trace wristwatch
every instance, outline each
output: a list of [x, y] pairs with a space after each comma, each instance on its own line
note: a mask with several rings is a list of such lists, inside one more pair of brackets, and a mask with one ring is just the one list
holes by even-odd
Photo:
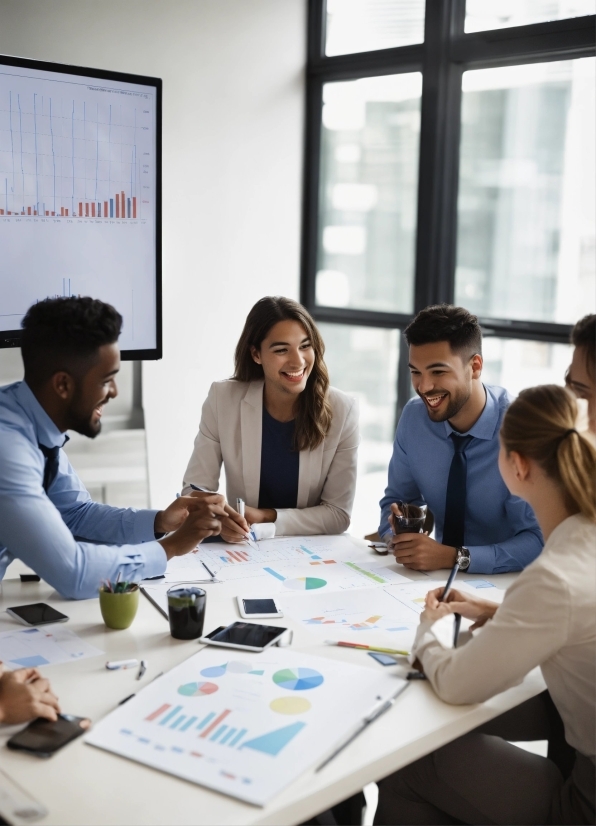
[[460, 547], [456, 547], [456, 561], [458, 565], [460, 570], [468, 570], [470, 563], [470, 553], [468, 548], [462, 546]]

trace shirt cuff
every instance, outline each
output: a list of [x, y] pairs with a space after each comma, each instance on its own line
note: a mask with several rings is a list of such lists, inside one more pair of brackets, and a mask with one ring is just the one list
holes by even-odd
[[155, 541], [155, 531], [154, 526], [155, 520], [158, 510], [144, 509], [139, 511], [135, 514], [134, 529], [134, 543], [140, 543]]
[[143, 579], [162, 575], [165, 573], [167, 565], [167, 556], [165, 550], [156, 540], [145, 543], [140, 551], [144, 558], [143, 563]]
[[475, 574], [479, 573], [486, 574], [490, 574], [494, 572], [495, 566], [495, 554], [493, 546], [488, 545], [486, 546], [466, 546], [470, 553], [470, 564], [468, 568], [465, 572], [467, 574]]

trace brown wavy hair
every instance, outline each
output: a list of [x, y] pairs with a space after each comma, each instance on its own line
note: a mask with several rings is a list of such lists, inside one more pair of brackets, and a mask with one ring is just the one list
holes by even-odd
[[281, 296], [266, 296], [258, 301], [252, 308], [249, 313], [235, 351], [235, 371], [232, 378], [238, 381], [248, 382], [264, 378], [263, 367], [252, 359], [251, 346], [260, 351], [262, 343], [273, 326], [279, 322], [289, 320], [298, 322], [305, 330], [312, 344], [315, 356], [313, 367], [308, 377], [305, 389], [297, 398], [295, 419], [294, 448], [298, 451], [308, 449], [312, 450], [319, 446], [328, 432], [332, 419], [332, 409], [328, 398], [329, 382], [328, 370], [324, 361], [325, 345], [313, 319], [305, 308], [294, 300]]
[[537, 462], [548, 476], [559, 483], [564, 494], [567, 507], [573, 513], [579, 513], [596, 523], [596, 450], [587, 438], [575, 429], [577, 418], [577, 405], [574, 397], [564, 388], [557, 385], [545, 385], [523, 390], [510, 406], [505, 414], [501, 430], [501, 439], [507, 453], [514, 451]]

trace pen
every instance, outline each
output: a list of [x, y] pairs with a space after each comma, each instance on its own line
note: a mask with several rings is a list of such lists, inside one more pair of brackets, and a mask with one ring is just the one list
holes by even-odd
[[443, 602], [445, 601], [451, 589], [454, 580], [457, 573], [459, 569], [459, 565], [457, 561], [451, 571], [449, 576], [444, 590], [441, 596], [438, 601]]
[[202, 566], [203, 566], [212, 579], [214, 580], [216, 579], [215, 575], [209, 568], [204, 561], [201, 561]]
[[146, 672], [147, 668], [147, 661], [145, 660], [141, 660], [141, 661], [138, 673], [136, 679], [139, 680], [143, 677]]
[[398, 650], [389, 648], [377, 647], [364, 644], [341, 641], [325, 640], [325, 644], [330, 645], [353, 648], [370, 651], [381, 653], [401, 655], [404, 656], [409, 656], [409, 652], [404, 650]]
[[236, 509], [240, 516], [243, 518], [245, 517], [245, 502], [241, 498], [237, 498], [236, 501]]
[[391, 694], [389, 698], [373, 709], [362, 721], [354, 732], [328, 757], [316, 768], [315, 772], [319, 772], [365, 730], [364, 729], [392, 707], [397, 698], [411, 683], [405, 682]]
[[113, 661], [106, 661], [106, 668], [109, 670], [117, 670], [121, 669], [134, 668], [139, 664], [137, 659], [127, 659], [129, 660]]
[[194, 484], [190, 483], [190, 486], [192, 490], [211, 494], [218, 493], [215, 491], [211, 491], [204, 487], [194, 485]]

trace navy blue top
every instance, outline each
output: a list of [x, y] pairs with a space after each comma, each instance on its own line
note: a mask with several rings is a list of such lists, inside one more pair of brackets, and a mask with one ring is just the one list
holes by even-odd
[[297, 503], [299, 472], [299, 452], [293, 449], [295, 421], [281, 422], [273, 418], [263, 405], [261, 462], [259, 500], [258, 507], [275, 509], [296, 508]]

